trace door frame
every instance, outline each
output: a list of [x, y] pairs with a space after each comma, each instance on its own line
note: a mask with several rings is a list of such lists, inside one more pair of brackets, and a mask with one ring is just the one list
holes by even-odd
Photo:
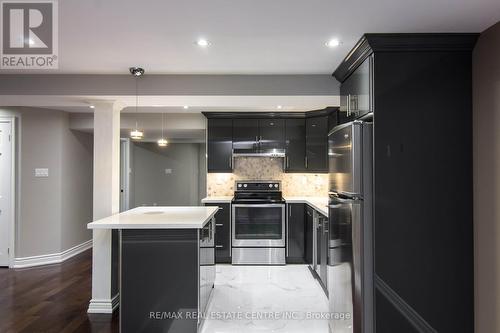
[[11, 198], [10, 216], [8, 224], [9, 235], [8, 240], [9, 258], [9, 262], [8, 267], [11, 268], [14, 266], [15, 256], [15, 245], [16, 223], [17, 209], [16, 209], [18, 200], [17, 195], [16, 187], [18, 182], [17, 178], [17, 172], [16, 168], [17, 164], [17, 153], [16, 146], [17, 148], [16, 135], [16, 116], [0, 116], [0, 123], [9, 123], [11, 128], [11, 141], [10, 139], [11, 147], [11, 179], [10, 200]]

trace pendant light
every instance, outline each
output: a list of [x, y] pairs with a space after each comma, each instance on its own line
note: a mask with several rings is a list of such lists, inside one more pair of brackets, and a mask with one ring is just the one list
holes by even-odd
[[143, 139], [144, 135], [143, 131], [139, 130], [138, 125], [138, 79], [143, 75], [144, 75], [145, 70], [139, 67], [132, 67], [130, 68], [129, 69], [130, 73], [135, 77], [136, 93], [136, 103], [135, 112], [136, 114], [135, 129], [130, 132], [130, 135], [131, 139], [135, 140], [139, 140]]
[[162, 147], [166, 147], [168, 145], [168, 141], [165, 139], [164, 134], [164, 113], [162, 113], [161, 128], [161, 137], [157, 142], [158, 146]]

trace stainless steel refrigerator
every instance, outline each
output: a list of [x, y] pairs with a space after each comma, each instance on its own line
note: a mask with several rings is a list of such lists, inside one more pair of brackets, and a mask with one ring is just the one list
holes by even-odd
[[330, 309], [332, 316], [330, 323], [331, 331], [337, 333], [351, 332], [358, 333], [369, 333], [374, 332], [374, 304], [373, 269], [373, 119], [371, 114], [358, 120], [335, 127], [329, 134], [329, 145], [328, 149], [329, 161], [329, 230], [328, 283]]

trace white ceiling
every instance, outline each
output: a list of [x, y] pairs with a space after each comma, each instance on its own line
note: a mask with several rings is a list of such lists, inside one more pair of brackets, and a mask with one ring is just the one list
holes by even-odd
[[[53, 73], [127, 73], [127, 68], [132, 65], [141, 65], [150, 73], [272, 74], [319, 73], [331, 73], [364, 32], [480, 32], [500, 20], [500, 0], [353, 0], [349, 1], [329, 0], [216, 0], [205, 1], [185, 0], [59, 0], [60, 21], [60, 69]], [[334, 37], [340, 39], [342, 45], [334, 49], [327, 48], [323, 43]], [[213, 44], [205, 50], [193, 44], [200, 37], [206, 38]]]

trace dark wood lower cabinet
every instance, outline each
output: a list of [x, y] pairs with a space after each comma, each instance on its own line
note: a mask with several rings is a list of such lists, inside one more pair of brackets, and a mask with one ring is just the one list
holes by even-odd
[[206, 203], [205, 206], [217, 206], [221, 209], [215, 214], [216, 223], [215, 246], [215, 253], [216, 263], [231, 263], [231, 205], [228, 203]]
[[287, 204], [288, 233], [287, 241], [288, 243], [287, 263], [297, 264], [301, 264], [305, 263], [305, 205], [300, 203], [294, 204]]
[[313, 264], [313, 235], [314, 229], [313, 231], [314, 226], [313, 209], [310, 207], [306, 205], [305, 210], [305, 263], [311, 265]]

